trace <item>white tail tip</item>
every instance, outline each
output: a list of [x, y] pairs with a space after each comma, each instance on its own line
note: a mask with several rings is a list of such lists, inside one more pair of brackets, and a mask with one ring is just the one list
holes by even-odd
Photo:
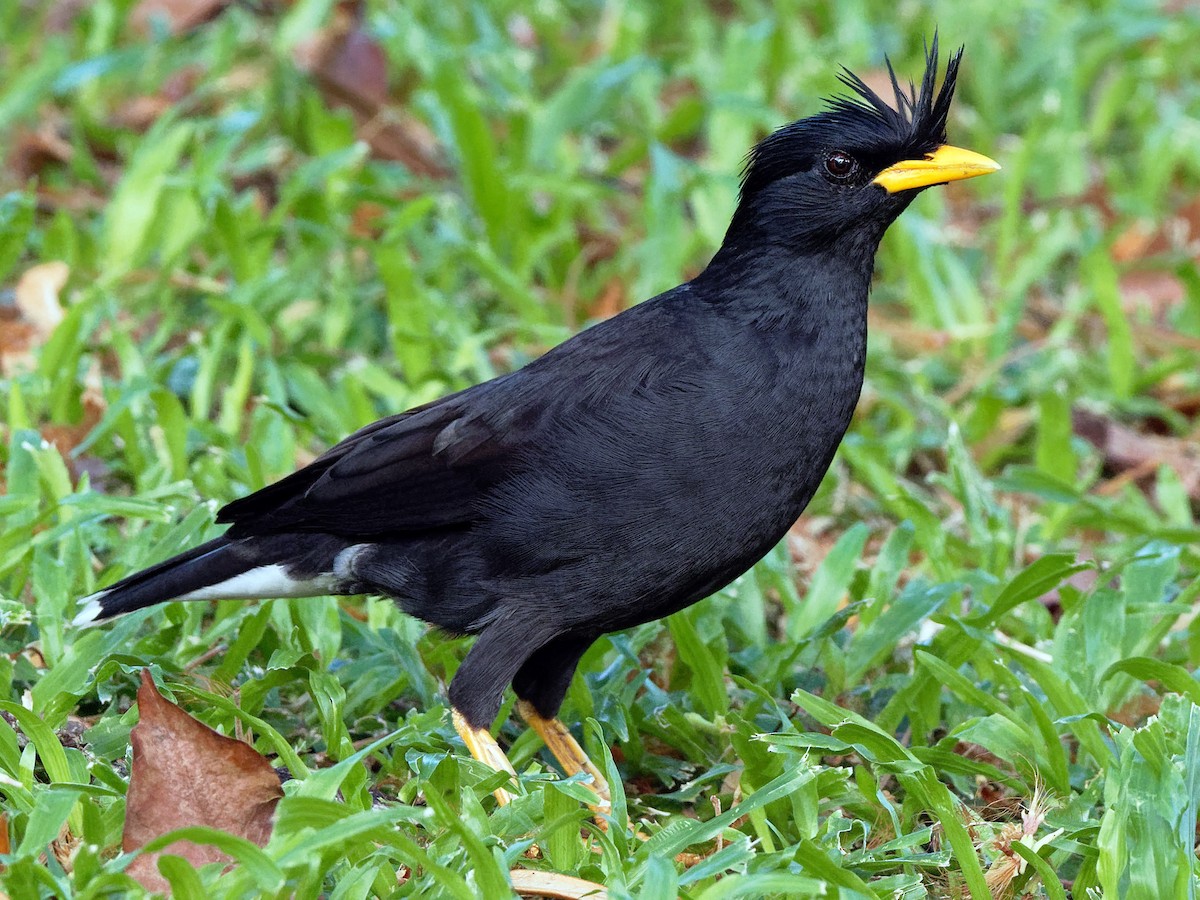
[[110, 592], [105, 590], [93, 594], [80, 600], [79, 612], [70, 624], [74, 627], [87, 627], [95, 624], [99, 621], [103, 611], [101, 599]]

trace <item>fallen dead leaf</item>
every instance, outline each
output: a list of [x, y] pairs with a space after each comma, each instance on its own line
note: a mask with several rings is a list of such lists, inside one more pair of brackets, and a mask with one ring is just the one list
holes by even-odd
[[628, 305], [624, 281], [615, 275], [606, 282], [601, 292], [588, 308], [588, 317], [592, 319], [606, 319], [616, 315], [625, 309]]
[[121, 104], [114, 114], [114, 120], [117, 125], [140, 133], [147, 130], [174, 105], [160, 94], [135, 96]]
[[46, 441], [56, 447], [69, 467], [73, 478], [78, 478], [86, 471], [89, 475], [93, 489], [103, 490], [110, 471], [108, 466], [101, 457], [89, 454], [76, 455], [72, 452], [80, 445], [102, 419], [107, 409], [107, 401], [103, 392], [100, 363], [93, 358], [84, 376], [84, 388], [80, 395], [81, 418], [75, 423], [49, 423], [41, 427], [41, 434]]
[[59, 295], [68, 280], [70, 270], [66, 263], [59, 261], [52, 261], [33, 266], [24, 272], [18, 282], [15, 293], [16, 305], [23, 318], [34, 326], [41, 338], [47, 338], [62, 321], [64, 314]]
[[[221, 830], [263, 846], [270, 837], [275, 807], [283, 794], [277, 774], [268, 761], [246, 744], [216, 732], [186, 714], [159, 694], [148, 671], [144, 669], [138, 694], [139, 721], [131, 733], [133, 753], [122, 847], [126, 852], [135, 850], [161, 835], [178, 828], [199, 825]], [[170, 886], [157, 870], [157, 858], [161, 852], [183, 856], [196, 867], [211, 862], [229, 861], [229, 857], [213, 847], [179, 840], [158, 853], [142, 854], [126, 870], [149, 891], [168, 891]]]
[[1140, 221], [1132, 224], [1115, 237], [1110, 248], [1110, 254], [1113, 260], [1119, 264], [1124, 264], [1146, 257], [1156, 236], [1154, 229], [1146, 222]]
[[31, 369], [32, 356], [29, 349], [34, 342], [35, 329], [32, 325], [22, 320], [14, 307], [0, 306], [0, 375], [11, 375]]
[[155, 22], [164, 22], [172, 34], [179, 35], [214, 18], [229, 4], [230, 0], [141, 0], [130, 15], [130, 23], [137, 32], [144, 36], [150, 34]]
[[362, 201], [354, 208], [350, 225], [350, 230], [353, 235], [360, 238], [377, 239], [381, 236], [386, 222], [387, 206], [370, 201]]
[[31, 645], [24, 647], [20, 655], [31, 664], [35, 669], [47, 669], [46, 661], [39, 647]]
[[82, 837], [72, 833], [68, 824], [64, 823], [61, 827], [58, 835], [51, 843], [49, 848], [57, 863], [67, 872], [72, 872], [75, 854], [83, 841]]
[[796, 521], [788, 531], [786, 538], [791, 557], [799, 572], [809, 576], [832, 549], [841, 534], [829, 516], [806, 516]]
[[1159, 270], [1130, 271], [1120, 277], [1119, 284], [1122, 308], [1128, 313], [1147, 317], [1157, 325], [1168, 325], [1168, 314], [1186, 301], [1187, 290], [1182, 280], [1172, 272]]
[[42, 124], [37, 130], [19, 132], [14, 139], [7, 160], [7, 165], [10, 175], [14, 181], [23, 182], [38, 176], [49, 166], [69, 162], [73, 154], [73, 148], [69, 142], [63, 138], [53, 123]]
[[338, 95], [350, 105], [367, 109], [376, 108], [388, 101], [389, 87], [387, 57], [380, 44], [355, 24], [340, 33], [334, 32], [321, 42], [312, 71], [320, 80], [323, 88]]
[[118, 126], [141, 132], [148, 130], [162, 115], [189, 97], [193, 92], [203, 74], [203, 70], [196, 66], [186, 66], [176, 71], [166, 78], [156, 93], [132, 97], [121, 104], [114, 113], [113, 120]]
[[556, 898], [556, 900], [579, 900], [584, 897], [590, 900], [607, 900], [608, 895], [606, 890], [602, 885], [571, 876], [556, 873], [514, 869], [510, 874], [513, 889], [522, 897], [535, 897]]
[[1127, 700], [1119, 707], [1108, 710], [1106, 714], [1108, 718], [1130, 728], [1142, 727], [1149, 718], [1158, 714], [1161, 708], [1162, 698], [1159, 694], [1146, 692], [1137, 694]]
[[24, 272], [18, 281], [14, 294], [14, 304], [10, 307], [0, 307], [0, 374], [11, 374], [32, 369], [34, 365], [34, 351], [46, 341], [65, 315], [58, 296], [69, 278], [69, 268], [64, 262], [53, 261], [33, 266]]
[[[36, 194], [39, 208], [49, 212], [62, 211], [76, 215], [97, 213], [105, 207], [108, 196], [95, 186], [83, 184], [72, 184], [65, 187], [43, 182], [36, 186]], [[102, 177], [107, 181], [113, 169], [102, 162], [100, 168]]]
[[1114, 241], [1110, 253], [1117, 264], [1129, 263], [1171, 252], [1182, 252], [1193, 257], [1200, 255], [1200, 199], [1193, 199], [1157, 223], [1141, 220], [1127, 227]]
[[333, 25], [297, 44], [294, 55], [297, 65], [313, 77], [328, 103], [349, 108], [354, 115], [359, 138], [367, 143], [376, 158], [399, 162], [415, 174], [432, 178], [445, 178], [450, 173], [441, 160], [436, 140], [427, 126], [390, 104], [390, 79], [386, 54], [381, 45], [362, 27], [358, 10], [338, 7]]
[[1106, 470], [1115, 477], [1097, 489], [1102, 494], [1116, 493], [1126, 484], [1151, 477], [1160, 466], [1167, 466], [1175, 471], [1193, 502], [1200, 502], [1200, 449], [1193, 440], [1169, 436], [1142, 433], [1106, 417], [1083, 410], [1073, 410], [1072, 423], [1074, 433], [1088, 441], [1102, 454]]
[[953, 338], [948, 332], [931, 328], [900, 318], [889, 315], [879, 310], [873, 308], [868, 310], [868, 323], [872, 332], [885, 335], [894, 342], [900, 351], [907, 355], [933, 354], [941, 351], [953, 342]]
[[44, 20], [44, 27], [47, 34], [58, 34], [71, 31], [76, 24], [79, 18], [88, 8], [89, 0], [56, 0], [50, 7]]
[[1195, 418], [1200, 415], [1200, 392], [1192, 390], [1189, 385], [1179, 383], [1180, 379], [1174, 376], [1168, 376], [1158, 387], [1155, 393], [1169, 406], [1178, 413], [1188, 418]]

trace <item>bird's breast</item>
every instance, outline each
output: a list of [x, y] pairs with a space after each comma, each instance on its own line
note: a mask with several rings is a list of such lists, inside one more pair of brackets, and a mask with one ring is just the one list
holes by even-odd
[[579, 610], [615, 629], [660, 616], [700, 599], [740, 575], [780, 540], [814, 494], [848, 425], [862, 381], [861, 357], [853, 347], [835, 360], [816, 360], [811, 344], [807, 353], [789, 353], [775, 340], [729, 341], [718, 353], [692, 355], [691, 366], [651, 370], [626, 392], [616, 386], [577, 416], [559, 419], [543, 440], [554, 452], [544, 452], [489, 495], [482, 534], [500, 582], [505, 572], [524, 573], [520, 588], [546, 595], [564, 591], [579, 599]]

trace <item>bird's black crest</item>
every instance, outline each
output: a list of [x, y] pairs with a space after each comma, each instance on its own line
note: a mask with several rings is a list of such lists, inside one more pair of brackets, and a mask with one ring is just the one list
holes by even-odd
[[743, 173], [741, 195], [745, 199], [770, 182], [793, 173], [806, 162], [796, 157], [797, 141], [819, 139], [822, 133], [838, 134], [839, 149], [863, 152], [887, 165], [907, 158], [919, 158], [946, 142], [947, 119], [955, 88], [963, 47], [950, 56], [940, 90], [935, 89], [938, 67], [938, 38], [935, 32], [932, 42], [926, 49], [926, 64], [919, 91], [911, 81], [907, 89], [899, 83], [890, 60], [885, 57], [894, 95], [895, 106], [890, 105], [853, 72], [845, 68], [838, 79], [854, 93], [828, 99], [826, 111], [780, 128], [750, 151]]

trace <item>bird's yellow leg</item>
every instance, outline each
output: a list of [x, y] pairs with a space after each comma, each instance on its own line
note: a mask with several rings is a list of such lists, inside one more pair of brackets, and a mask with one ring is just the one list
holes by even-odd
[[[472, 757], [498, 771], [508, 772], [516, 781], [516, 773], [511, 763], [490, 733], [487, 728], [473, 729], [458, 710], [452, 710], [452, 721], [457, 732], [467, 747]], [[513, 795], [501, 787], [493, 792], [499, 804], [505, 805], [513, 799]]]
[[598, 798], [598, 803], [589, 807], [597, 816], [611, 813], [611, 794], [606, 780], [565, 726], [557, 719], [546, 719], [539, 714], [531, 703], [518, 699], [517, 708], [524, 721], [535, 731], [563, 768], [568, 777], [583, 772], [592, 778], [591, 788]]

